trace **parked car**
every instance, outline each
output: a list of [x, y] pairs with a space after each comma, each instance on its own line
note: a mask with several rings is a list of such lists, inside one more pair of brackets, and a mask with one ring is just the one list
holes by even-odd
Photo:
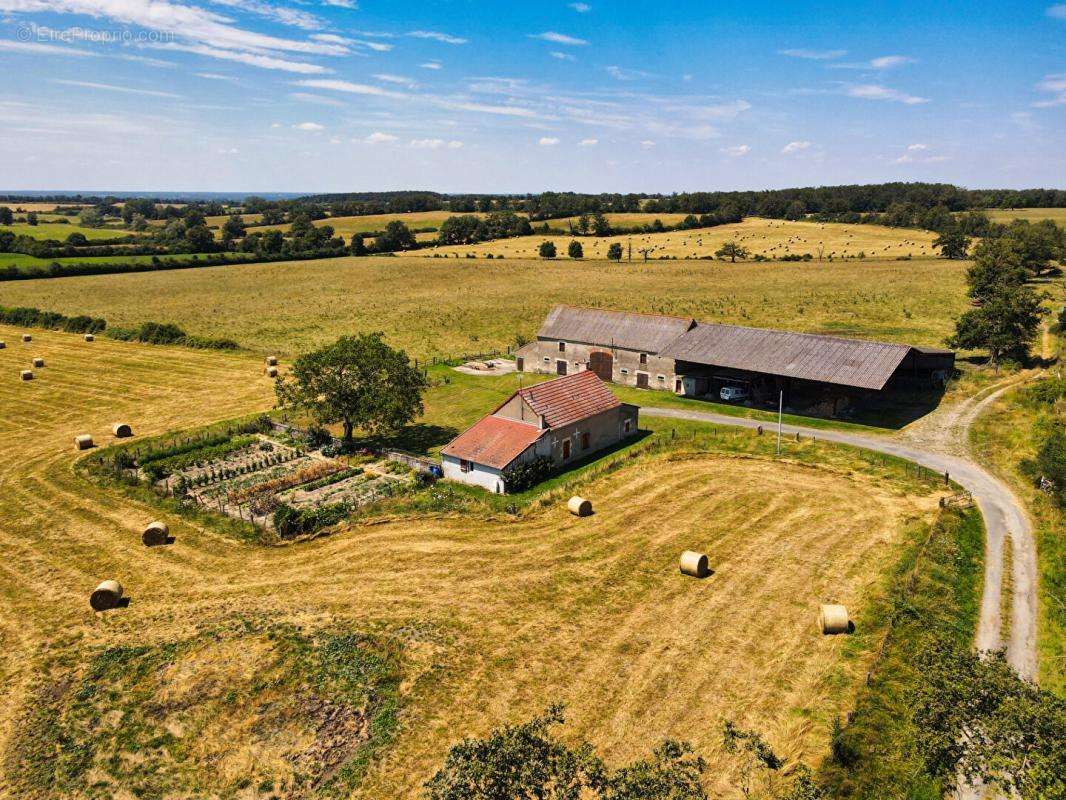
[[750, 396], [748, 390], [742, 387], [736, 386], [725, 386], [720, 391], [720, 399], [727, 401], [737, 401], [746, 399]]

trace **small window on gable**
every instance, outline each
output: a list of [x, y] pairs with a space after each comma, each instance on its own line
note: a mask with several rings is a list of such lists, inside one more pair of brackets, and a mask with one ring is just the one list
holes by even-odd
[[558, 344], [558, 351], [561, 352], [565, 352], [566, 347], [565, 346], [565, 342], [561, 341]]
[[469, 460], [461, 459], [460, 462], [460, 468], [461, 472], [465, 473], [470, 472], [472, 468], [472, 464]]
[[665, 375], [661, 374], [657, 375], [657, 380], [660, 382], [665, 382]]
[[626, 419], [624, 422], [624, 432], [626, 432], [627, 433], [631, 431], [631, 427], [632, 423], [630, 419]]
[[628, 375], [630, 373], [629, 372], [628, 368], [621, 368], [620, 372], [624, 375]]
[[587, 432], [581, 432], [581, 445], [583, 450], [589, 449], [590, 445], [590, 434]]
[[647, 353], [641, 353], [639, 357], [639, 362], [641, 366], [647, 366]]
[[549, 363], [551, 359], [547, 356], [545, 356], [544, 358], [543, 356], [543, 360], [545, 363]]

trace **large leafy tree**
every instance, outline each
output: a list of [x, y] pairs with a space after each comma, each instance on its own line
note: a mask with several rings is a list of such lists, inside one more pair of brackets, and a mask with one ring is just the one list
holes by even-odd
[[1003, 355], [1023, 359], [1026, 355], [1039, 330], [1041, 318], [1048, 311], [1041, 306], [1042, 296], [1028, 286], [1002, 286], [995, 289], [983, 299], [981, 305], [962, 314], [956, 322], [956, 333], [948, 340], [951, 347], [988, 351], [993, 364], [998, 365]]
[[342, 337], [334, 343], [297, 358], [288, 376], [276, 384], [279, 406], [306, 410], [319, 425], [342, 424], [345, 444], [351, 444], [355, 427], [374, 435], [383, 435], [397, 431], [423, 412], [422, 395], [428, 383], [421, 372], [411, 364], [406, 352], [388, 347], [379, 332], [352, 337]]
[[953, 259], [966, 259], [971, 239], [959, 227], [953, 226], [940, 234], [932, 243], [934, 247], [939, 247], [944, 258]]
[[729, 258], [731, 262], [735, 263], [738, 258], [743, 259], [747, 258], [749, 254], [748, 250], [734, 241], [727, 241], [715, 252], [715, 256], [722, 259]]

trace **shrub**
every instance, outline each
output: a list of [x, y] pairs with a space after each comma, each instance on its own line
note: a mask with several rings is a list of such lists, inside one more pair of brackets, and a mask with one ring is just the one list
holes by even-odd
[[508, 492], [521, 492], [532, 487], [548, 478], [553, 469], [553, 463], [550, 458], [541, 456], [517, 465], [507, 472], [505, 476], [505, 483]]
[[570, 242], [568, 249], [568, 256], [573, 259], [579, 259], [583, 258], [583, 248], [580, 242], [575, 240]]
[[553, 242], [546, 240], [539, 245], [539, 255], [543, 258], [555, 258], [557, 253], [556, 248]]
[[314, 508], [298, 509], [286, 504], [280, 504], [274, 512], [273, 519], [275, 529], [280, 538], [292, 538], [299, 535], [313, 533], [324, 528], [337, 523], [350, 513], [350, 507], [345, 504], [333, 504]]

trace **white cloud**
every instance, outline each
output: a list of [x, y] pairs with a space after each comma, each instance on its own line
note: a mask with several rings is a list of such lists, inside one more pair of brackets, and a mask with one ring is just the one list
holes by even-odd
[[357, 3], [352, 0], [321, 0], [322, 4], [326, 6], [343, 8], [353, 10], [357, 9], [358, 7]]
[[586, 40], [552, 31], [549, 31], [538, 34], [529, 34], [527, 38], [532, 38], [564, 45], [579, 46], [587, 45], [590, 43]]
[[390, 143], [399, 140], [396, 136], [382, 132], [373, 132], [364, 139], [363, 141], [369, 144]]
[[783, 147], [780, 154], [789, 155], [794, 154], [809, 149], [813, 144], [809, 141], [798, 140], [790, 142]]
[[214, 48], [204, 45], [169, 43], [156, 45], [162, 49], [193, 53], [202, 56], [241, 63], [266, 69], [285, 71], [300, 74], [330, 74], [333, 70], [319, 65], [282, 59], [272, 56]]
[[907, 150], [912, 152], [916, 151], [920, 151], [928, 149], [928, 145], [921, 143], [916, 143], [908, 145]]
[[578, 144], [582, 147], [594, 146], [598, 144], [598, 139], [592, 138], [586, 138], [581, 140]]
[[724, 154], [733, 157], [740, 157], [749, 153], [751, 148], [746, 144], [726, 147], [719, 149]]
[[394, 49], [394, 45], [386, 43], [360, 40], [353, 43], [355, 44], [378, 52], [388, 52]]
[[294, 82], [294, 85], [306, 88], [322, 89], [354, 94], [398, 98], [408, 98], [407, 94], [388, 90], [375, 86], [364, 84], [359, 84], [337, 79], [309, 79]]
[[541, 137], [538, 141], [538, 145], [543, 146], [554, 146], [559, 144], [560, 139], [556, 137]]
[[850, 97], [873, 100], [900, 102], [907, 105], [923, 104], [930, 101], [926, 98], [910, 95], [894, 89], [874, 84], [860, 84], [847, 87], [844, 93]]
[[847, 54], [847, 50], [827, 50], [793, 49], [779, 50], [779, 54], [791, 57], [812, 60], [831, 60], [842, 57]]
[[235, 77], [214, 73], [193, 73], [198, 77], [205, 79], [218, 81], [233, 82], [235, 83], [239, 80]]
[[324, 130], [324, 126], [320, 124], [312, 122], [304, 122], [302, 123], [294, 124], [292, 127], [297, 130], [313, 132]]
[[316, 41], [344, 45], [352, 44], [352, 40], [333, 34], [314, 34], [309, 37]]
[[99, 54], [66, 46], [32, 42], [24, 42], [9, 40], [0, 40], [0, 51], [25, 53], [37, 55], [54, 55], [80, 57], [94, 57]]
[[295, 92], [288, 96], [299, 101], [321, 106], [336, 107], [342, 108], [346, 107], [344, 103], [333, 98], [318, 95], [309, 93]]
[[448, 141], [438, 138], [421, 139], [411, 140], [410, 147], [417, 149], [430, 149], [434, 150], [443, 148], [454, 149], [458, 149], [463, 147], [463, 142], [456, 140]]
[[283, 24], [307, 30], [318, 30], [324, 27], [324, 22], [310, 13], [286, 7], [271, 5], [260, 0], [209, 0], [215, 4], [235, 8], [273, 20]]
[[875, 58], [870, 61], [870, 66], [876, 69], [887, 69], [915, 62], [915, 59], [906, 56], [898, 55], [892, 55]]
[[617, 80], [626, 81], [641, 78], [650, 77], [650, 73], [641, 70], [625, 68], [615, 65], [610, 65], [603, 68], [609, 75]]
[[379, 81], [402, 85], [410, 89], [416, 88], [417, 84], [413, 79], [407, 77], [385, 73], [379, 73], [372, 76]]
[[652, 140], [644, 140], [640, 142], [641, 147], [645, 149], [649, 149], [656, 146], [656, 142]]
[[1066, 4], [1057, 4], [1049, 7], [1046, 12], [1047, 16], [1058, 19], [1062, 19], [1066, 20]]
[[1066, 105], [1066, 73], [1062, 74], [1054, 74], [1046, 76], [1036, 87], [1038, 90], [1051, 93], [1051, 97], [1033, 103], [1034, 107], [1042, 108], [1046, 108]]
[[576, 2], [569, 4], [570, 8], [579, 13], [586, 13], [591, 10], [591, 6], [583, 2]]
[[435, 31], [416, 30], [408, 32], [406, 35], [411, 37], [425, 39], [433, 40], [453, 45], [461, 45], [467, 43], [467, 39]]
[[907, 146], [905, 153], [892, 160], [892, 164], [926, 164], [937, 163], [950, 160], [949, 156], [943, 155], [922, 155], [923, 152], [929, 150], [929, 146], [923, 143], [916, 143]]
[[577, 60], [574, 55], [558, 51], [552, 51], [548, 54], [552, 57], [560, 60], [575, 61]]
[[180, 98], [181, 95], [163, 91], [132, 88], [123, 86], [101, 83], [74, 80], [56, 79], [50, 79], [50, 82], [57, 84], [83, 88], [121, 93], [156, 97], [173, 98]]
[[492, 105], [444, 99], [433, 99], [430, 101], [439, 106], [450, 110], [465, 111], [505, 116], [511, 116], [529, 118], [534, 118], [540, 116], [536, 111], [525, 107]]
[[433, 70], [440, 70], [442, 67], [441, 63], [437, 62], [426, 62], [419, 65], [421, 68]]

